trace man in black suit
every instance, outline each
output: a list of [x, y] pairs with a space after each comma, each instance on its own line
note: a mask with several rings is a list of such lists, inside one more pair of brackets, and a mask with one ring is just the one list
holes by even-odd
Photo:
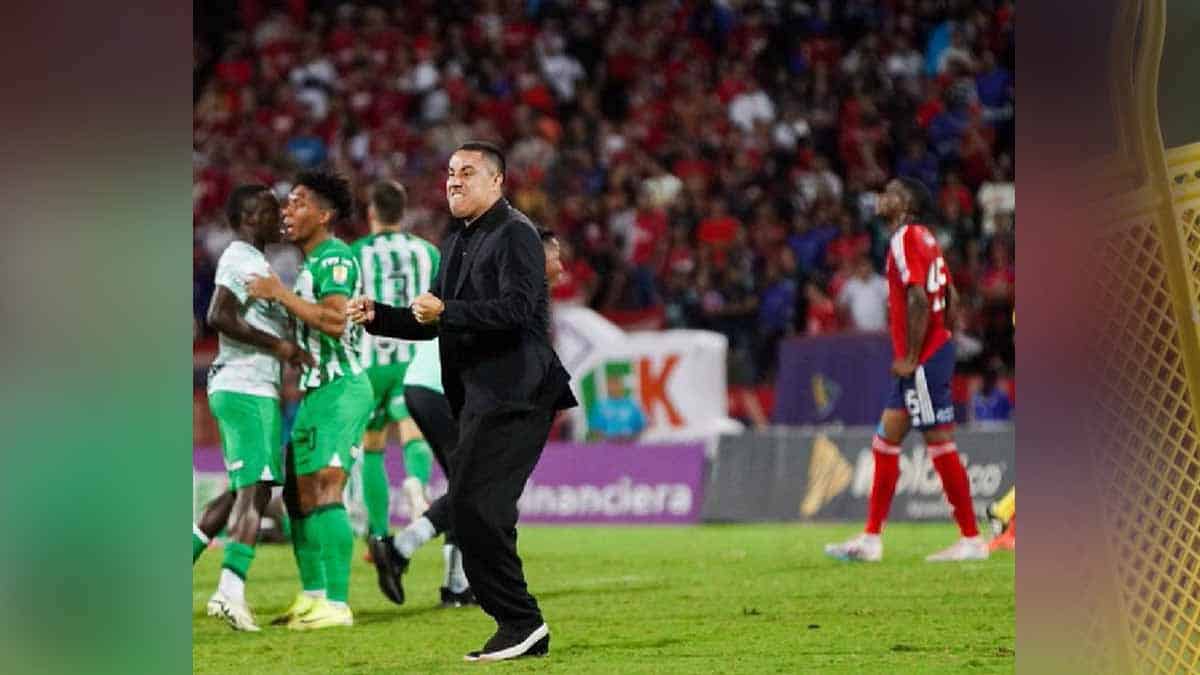
[[[396, 308], [356, 297], [348, 306], [348, 314], [371, 334], [408, 339], [439, 339], [444, 391], [458, 424], [458, 443], [451, 459], [450, 496], [452, 522], [463, 556], [464, 569], [481, 607], [498, 622], [498, 629], [480, 651], [468, 653], [467, 660], [500, 660], [548, 652], [549, 634], [535, 599], [529, 594], [516, 548], [517, 501], [542, 451], [556, 411], [577, 405], [569, 387], [569, 377], [552, 349], [549, 336], [549, 304], [543, 248], [535, 225], [503, 197], [504, 155], [495, 145], [468, 141], [450, 157], [446, 186], [447, 199], [454, 222], [442, 245], [442, 266], [429, 292], [417, 297], [409, 308]], [[397, 589], [408, 561], [391, 545], [380, 564], [385, 567]]]

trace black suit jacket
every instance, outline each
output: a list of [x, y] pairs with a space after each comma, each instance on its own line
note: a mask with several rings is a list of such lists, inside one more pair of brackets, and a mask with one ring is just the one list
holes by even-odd
[[[578, 404], [569, 388], [569, 377], [550, 344], [549, 300], [545, 271], [545, 253], [536, 229], [528, 218], [502, 198], [468, 227], [477, 228], [463, 246], [464, 223], [455, 222], [441, 244], [442, 264], [430, 290], [446, 304], [439, 321], [425, 326], [417, 322], [410, 308], [375, 304], [375, 319], [364, 326], [373, 335], [415, 340], [439, 338], [443, 386], [454, 414], [483, 414], [500, 410], [566, 409]], [[459, 265], [455, 288], [445, 288], [449, 270]]]

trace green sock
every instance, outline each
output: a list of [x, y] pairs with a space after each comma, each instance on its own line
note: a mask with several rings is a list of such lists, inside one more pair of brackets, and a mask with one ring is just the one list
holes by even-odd
[[280, 531], [285, 538], [290, 540], [292, 536], [291, 525], [290, 519], [286, 513], [280, 517], [279, 523]]
[[208, 540], [202, 536], [197, 527], [194, 526], [192, 539], [193, 543], [193, 564], [208, 546]]
[[292, 540], [294, 553], [303, 590], [308, 591], [320, 591], [326, 588], [325, 572], [322, 558], [321, 541], [316, 532], [317, 528], [315, 514], [311, 514], [307, 517], [292, 519]]
[[364, 500], [367, 512], [369, 534], [379, 536], [385, 536], [389, 530], [390, 490], [384, 459], [384, 453], [380, 451], [368, 451], [363, 453], [362, 479]]
[[431, 474], [433, 458], [432, 450], [428, 442], [423, 439], [413, 439], [404, 445], [404, 462], [407, 475], [418, 478], [422, 485], [428, 485]]
[[223, 567], [230, 570], [243, 580], [245, 580], [247, 575], [248, 570], [255, 556], [255, 549], [251, 546], [235, 540], [229, 542], [225, 547]]
[[334, 504], [319, 507], [307, 519], [317, 521], [316, 528], [321, 539], [321, 549], [325, 575], [327, 596], [329, 600], [346, 603], [348, 596], [351, 558], [353, 549], [353, 533], [344, 504]]

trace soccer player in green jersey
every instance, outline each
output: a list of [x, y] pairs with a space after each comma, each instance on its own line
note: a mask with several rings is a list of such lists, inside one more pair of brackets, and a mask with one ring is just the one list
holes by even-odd
[[363, 293], [359, 265], [349, 246], [331, 234], [332, 224], [350, 214], [352, 197], [346, 180], [323, 171], [300, 173], [283, 209], [284, 236], [301, 248], [306, 257], [293, 290], [286, 289], [276, 275], [255, 278], [249, 285], [251, 295], [279, 302], [295, 317], [296, 341], [316, 359], [316, 365], [302, 368], [298, 386], [305, 392], [294, 421], [287, 461], [285, 491], [291, 513], [293, 542], [303, 590], [283, 617], [290, 629], [305, 630], [353, 624], [353, 615], [347, 602], [354, 535], [343, 503], [343, 492], [373, 401], [371, 385], [358, 359], [361, 328], [348, 322], [345, 309], [349, 298]]
[[[219, 349], [208, 376], [208, 399], [219, 428], [232, 497], [231, 540], [226, 547], [218, 588], [207, 604], [208, 614], [225, 619], [235, 630], [259, 631], [245, 599], [244, 581], [255, 554], [255, 544], [263, 512], [270, 498], [271, 486], [282, 482], [279, 393], [282, 363], [311, 364], [313, 359], [295, 343], [285, 339], [288, 317], [280, 304], [249, 296], [245, 281], [250, 275], [270, 273], [264, 250], [267, 243], [279, 241], [279, 202], [264, 185], [244, 185], [234, 190], [227, 206], [227, 218], [236, 235], [218, 260], [215, 287], [206, 322], [219, 333]], [[229, 498], [215, 499], [193, 530], [194, 562], [211, 538], [226, 524]]]
[[[363, 493], [368, 519], [368, 538], [383, 538], [389, 534], [390, 492], [384, 457], [389, 430], [396, 425], [402, 445], [406, 477], [402, 486], [414, 521], [428, 508], [426, 487], [429, 483], [433, 460], [431, 448], [406, 409], [403, 389], [404, 375], [415, 355], [416, 342], [363, 334], [360, 357], [372, 384], [375, 398], [373, 411], [363, 440], [364, 450], [362, 471]], [[364, 292], [374, 300], [396, 306], [407, 306], [415, 297], [429, 290], [440, 261], [440, 252], [431, 242], [400, 230], [407, 199], [403, 186], [393, 181], [378, 181], [370, 187], [367, 213], [371, 234], [352, 244], [362, 270]]]

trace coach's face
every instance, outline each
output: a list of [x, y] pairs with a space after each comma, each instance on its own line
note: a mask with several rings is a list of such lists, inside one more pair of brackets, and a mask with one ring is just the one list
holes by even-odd
[[453, 154], [449, 163], [446, 184], [446, 194], [450, 212], [454, 217], [471, 220], [482, 214], [496, 202], [501, 195], [503, 178], [498, 169], [482, 152], [473, 150], [460, 150]]

